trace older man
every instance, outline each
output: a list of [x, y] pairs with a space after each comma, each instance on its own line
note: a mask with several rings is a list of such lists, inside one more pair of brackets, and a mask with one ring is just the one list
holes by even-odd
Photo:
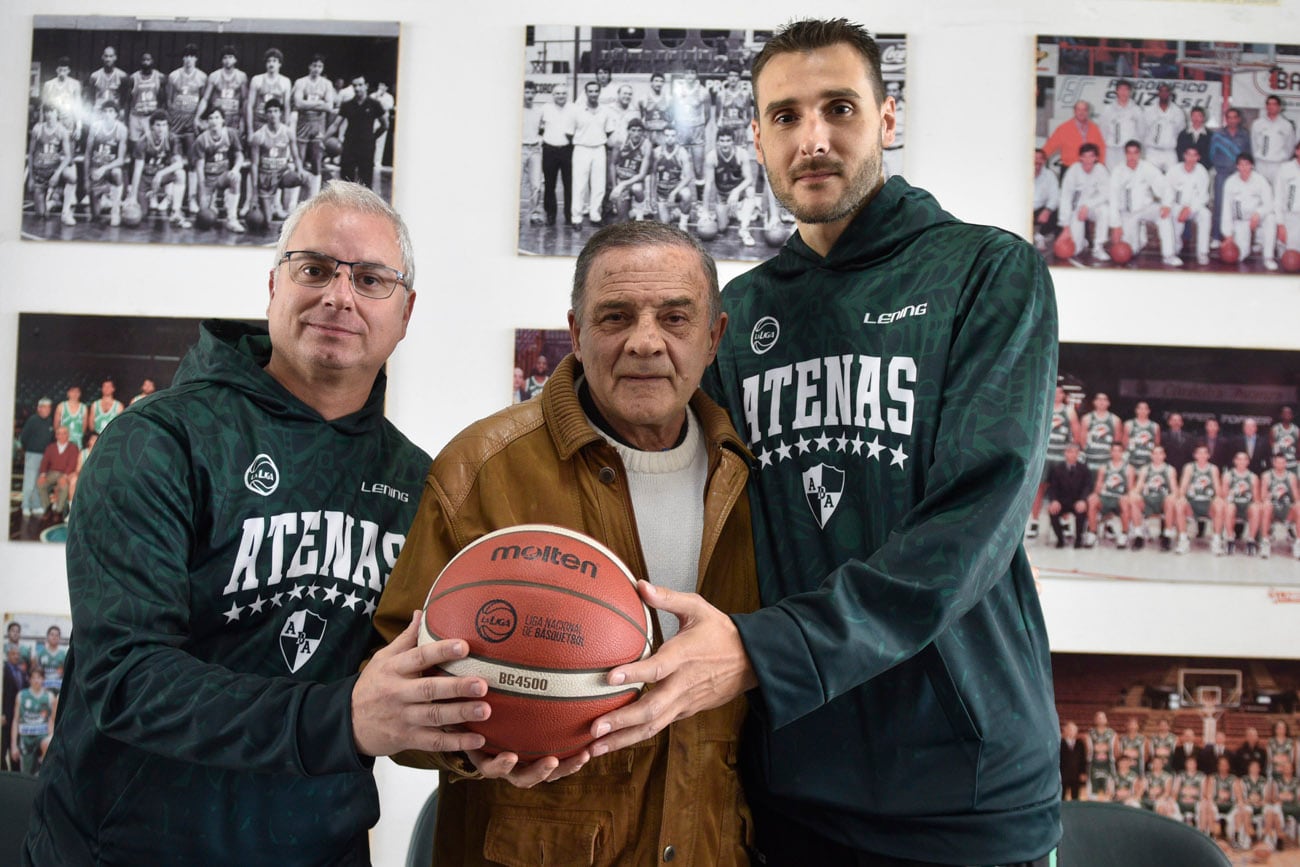
[[62, 515], [66, 514], [70, 498], [69, 491], [70, 477], [77, 472], [77, 459], [80, 449], [70, 441], [69, 429], [65, 426], [59, 426], [55, 431], [54, 442], [47, 446], [41, 461], [36, 482], [37, 497], [42, 506], [50, 506], [55, 513]]
[[22, 514], [25, 520], [34, 516], [38, 517], [43, 515], [48, 504], [40, 501], [37, 492], [37, 479], [46, 448], [54, 442], [54, 433], [52, 421], [52, 400], [42, 396], [37, 403], [35, 412], [25, 420], [19, 436], [19, 443], [24, 453], [24, 472], [22, 486]]
[[81, 479], [66, 559], [76, 641], [67, 658], [58, 729], [44, 766], [25, 851], [31, 864], [369, 864], [367, 830], [379, 817], [370, 757], [406, 748], [463, 750], [482, 746], [482, 736], [432, 727], [486, 716], [485, 691], [483, 680], [423, 676], [423, 672], [466, 651], [461, 640], [416, 647], [414, 623], [357, 675], [371, 640], [370, 618], [414, 514], [428, 457], [383, 419], [384, 363], [404, 335], [414, 302], [412, 249], [402, 219], [377, 196], [355, 184], [331, 183], [286, 220], [269, 280], [268, 331], [235, 323], [207, 322], [169, 389], [133, 407], [106, 429]]
[[[631, 221], [606, 227], [590, 237], [577, 262], [569, 321], [575, 351], [560, 363], [538, 399], [517, 405], [472, 425], [449, 444], [433, 463], [410, 539], [381, 600], [375, 626], [385, 637], [400, 633], [440, 570], [461, 548], [489, 531], [520, 523], [546, 522], [586, 533], [609, 545], [640, 578], [680, 592], [699, 592], [722, 612], [750, 611], [757, 603], [746, 481], [746, 452], [723, 411], [696, 388], [725, 328], [713, 262], [692, 237], [664, 224]], [[745, 864], [745, 817], [733, 763], [745, 700], [741, 698], [679, 722], [634, 749], [590, 760], [586, 751], [562, 762], [552, 756], [521, 764], [514, 753], [469, 755], [484, 779], [443, 786], [435, 847], [439, 865], [481, 865], [490, 863], [647, 864], [679, 858], [683, 864], [718, 865]], [[655, 645], [678, 631], [675, 617], [659, 614]], [[473, 771], [441, 762], [445, 781]], [[429, 756], [405, 754], [399, 760], [429, 767]], [[571, 774], [561, 785], [523, 788]], [[592, 840], [601, 841], [592, 862]]]

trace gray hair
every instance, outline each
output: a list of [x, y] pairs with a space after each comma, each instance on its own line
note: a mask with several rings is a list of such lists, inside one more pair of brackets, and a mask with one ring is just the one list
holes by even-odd
[[414, 254], [409, 232], [401, 216], [381, 197], [367, 187], [351, 182], [339, 180], [331, 180], [322, 186], [319, 192], [299, 205], [283, 223], [275, 253], [275, 267], [279, 264], [287, 250], [289, 239], [304, 216], [321, 208], [330, 207], [383, 217], [390, 222], [397, 236], [406, 288], [412, 290], [414, 283]]
[[576, 261], [570, 306], [578, 322], [582, 321], [587, 278], [591, 267], [598, 255], [610, 249], [649, 246], [671, 246], [684, 247], [696, 252], [708, 285], [708, 310], [710, 326], [716, 325], [722, 312], [719, 282], [715, 263], [712, 257], [696, 237], [672, 225], [654, 221], [630, 221], [614, 223], [599, 230], [588, 239]]

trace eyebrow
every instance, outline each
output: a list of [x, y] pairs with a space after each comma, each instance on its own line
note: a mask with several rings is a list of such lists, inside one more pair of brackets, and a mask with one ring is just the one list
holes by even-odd
[[[836, 88], [823, 91], [819, 95], [820, 101], [827, 101], [837, 99], [852, 99], [859, 100], [863, 98], [854, 88]], [[788, 98], [768, 103], [764, 110], [764, 114], [771, 114], [775, 112], [798, 104], [799, 100], [795, 98]]]

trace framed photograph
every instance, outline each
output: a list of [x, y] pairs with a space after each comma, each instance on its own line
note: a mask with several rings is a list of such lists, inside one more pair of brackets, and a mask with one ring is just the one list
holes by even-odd
[[101, 431], [129, 405], [169, 386], [185, 353], [198, 341], [200, 319], [20, 313], [14, 411], [15, 448], [12, 463], [9, 520], [9, 539], [60, 542], [66, 541], [66, 519], [75, 499], [77, 474]]
[[518, 403], [535, 397], [540, 394], [545, 383], [559, 361], [572, 351], [572, 341], [568, 329], [516, 329], [511, 403]]
[[[644, 27], [529, 26], [525, 38], [518, 245], [520, 254], [576, 256], [593, 230], [611, 221], [656, 220], [673, 223], [695, 234], [717, 259], [758, 260], [769, 258], [794, 230], [794, 218], [775, 200], [755, 156], [751, 126], [754, 108], [749, 66], [772, 32], [763, 30]], [[899, 128], [895, 141], [883, 154], [887, 174], [903, 172], [906, 52], [904, 35], [878, 35], [886, 94], [895, 100]]]
[[1038, 36], [1037, 41], [1036, 150], [1032, 215], [1034, 241], [1052, 265], [1262, 274], [1300, 271], [1300, 87], [1300, 45], [1156, 39]]
[[[71, 616], [28, 612], [5, 612], [3, 619], [4, 640], [3, 685], [3, 724], [0, 728], [3, 749], [0, 758], [0, 770], [37, 774], [51, 735], [72, 629]], [[12, 728], [16, 723], [19, 727], [16, 738]]]
[[[1300, 354], [1293, 351], [1065, 343], [1060, 346], [1059, 378], [1046, 467], [1032, 515], [1027, 546], [1032, 561], [1043, 575], [1300, 587], [1296, 462], [1300, 431], [1294, 417], [1300, 390]], [[1061, 464], [1079, 465], [1066, 475]]]
[[83, 16], [34, 16], [21, 236], [27, 239], [189, 244], [273, 244], [284, 216], [329, 179], [341, 177], [368, 185], [391, 201], [393, 124], [395, 119], [398, 24], [385, 22]]

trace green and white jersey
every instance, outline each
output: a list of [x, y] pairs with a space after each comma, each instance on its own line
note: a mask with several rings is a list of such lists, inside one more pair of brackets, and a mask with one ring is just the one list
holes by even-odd
[[1273, 455], [1283, 454], [1286, 459], [1286, 468], [1290, 471], [1295, 472], [1297, 465], [1297, 452], [1300, 445], [1300, 427], [1295, 424], [1285, 425], [1279, 422], [1271, 426], [1271, 446]]
[[1300, 814], [1300, 779], [1293, 772], [1289, 779], [1284, 779], [1279, 776], [1273, 779], [1275, 794], [1278, 802], [1285, 816], [1295, 816]]
[[1046, 461], [1051, 462], [1063, 462], [1065, 447], [1073, 439], [1069, 412], [1066, 406], [1053, 407], [1046, 451]]
[[1135, 769], [1131, 769], [1126, 773], [1117, 770], [1113, 778], [1114, 786], [1114, 796], [1116, 800], [1124, 801], [1132, 798], [1141, 775]]
[[[1116, 768], [1112, 746], [1113, 741], [1101, 741], [1093, 743], [1092, 754], [1088, 763], [1088, 774], [1090, 780], [1114, 779], [1116, 772]], [[1098, 790], [1097, 784], [1093, 785], [1094, 791]]]
[[1211, 777], [1211, 798], [1222, 815], [1227, 813], [1235, 804], [1235, 794], [1238, 777], [1233, 774], [1221, 776], [1217, 774]]
[[1118, 418], [1109, 411], [1102, 413], [1090, 411], [1083, 418], [1081, 423], [1085, 434], [1084, 458], [1089, 468], [1094, 471], [1110, 461], [1110, 448], [1116, 439], [1115, 428]]
[[1176, 736], [1172, 732], [1165, 734], [1156, 734], [1151, 737], [1151, 746], [1152, 756], [1159, 756], [1164, 758], [1167, 764], [1175, 749], [1177, 744], [1177, 740]]
[[1278, 759], [1284, 756], [1288, 759], [1293, 770], [1296, 765], [1296, 741], [1287, 737], [1279, 741], [1271, 737], [1265, 744], [1268, 757], [1268, 767], [1267, 772], [1268, 776], [1275, 777], [1279, 776]]
[[383, 418], [384, 375], [379, 374], [363, 409], [328, 423], [264, 372], [271, 345], [264, 331], [235, 323], [208, 322], [170, 388], [130, 407], [106, 428], [81, 476], [66, 549], [75, 639], [67, 659], [57, 729], [42, 772], [28, 856], [37, 864], [316, 864], [365, 859], [367, 833], [379, 815], [370, 763], [358, 756], [352, 733], [350, 696], [358, 667], [372, 645], [371, 617], [413, 519], [430, 459]]
[[1186, 497], [1189, 502], [1208, 503], [1216, 497], [1215, 482], [1215, 467], [1211, 464], [1203, 468], [1192, 463]]
[[1119, 464], [1107, 462], [1101, 472], [1102, 487], [1101, 492], [1102, 497], [1118, 498], [1128, 493], [1129, 489], [1128, 478], [1129, 464], [1122, 460]]
[[22, 689], [18, 695], [18, 712], [17, 717], [18, 733], [20, 737], [42, 738], [50, 734], [50, 721], [53, 711], [54, 695], [46, 688], [38, 695], [30, 689]]
[[1177, 478], [1173, 467], [1168, 464], [1163, 464], [1159, 467], [1149, 464], [1142, 482], [1141, 495], [1148, 500], [1157, 500], [1161, 502], [1177, 488]]
[[1254, 473], [1249, 471], [1241, 472], [1233, 468], [1225, 471], [1227, 497], [1228, 501], [1237, 505], [1239, 513], [1253, 502], [1256, 477]]
[[1175, 786], [1176, 792], [1176, 800], [1182, 810], [1187, 812], [1195, 808], [1196, 803], [1201, 800], [1204, 789], [1206, 775], [1199, 770], [1191, 774], [1183, 773], [1178, 775]]
[[45, 678], [45, 688], [56, 693], [60, 690], [68, 651], [66, 646], [60, 646], [52, 651], [46, 643], [42, 641], [35, 646], [33, 655], [35, 663], [41, 668]]
[[1150, 463], [1152, 449], [1156, 446], [1157, 423], [1153, 421], [1142, 422], [1135, 418], [1128, 422], [1129, 430], [1127, 440], [1128, 461], [1134, 468], [1140, 468]]
[[[776, 257], [732, 281], [722, 297], [730, 321], [704, 388], [725, 407], [756, 458], [749, 488], [762, 610], [734, 618], [760, 683], [742, 760], [749, 770], [747, 795], [838, 841], [869, 851], [905, 850], [922, 861], [949, 858], [957, 845], [974, 864], [1032, 860], [1050, 850], [1058, 836], [1059, 743], [1046, 634], [1021, 536], [1042, 471], [1055, 383], [1056, 309], [1048, 271], [1033, 247], [1007, 232], [958, 222], [924, 192], [893, 176], [823, 258], [795, 234]], [[1018, 834], [1004, 834], [1014, 816]]]
[[1146, 753], [1146, 735], [1140, 733], [1130, 736], [1126, 734], [1120, 735], [1118, 739], [1118, 754], [1122, 756], [1126, 755], [1131, 757], [1134, 761], [1133, 769], [1140, 775], [1145, 769]]
[[1144, 805], [1150, 805], [1171, 795], [1174, 782], [1173, 776], [1167, 771], [1149, 772], [1143, 776], [1144, 786], [1142, 801]]
[[1269, 503], [1278, 511], [1289, 510], [1294, 504], [1292, 486], [1293, 474], [1287, 470], [1280, 475], [1270, 468], [1262, 478], [1262, 485], [1267, 494]]
[[1269, 781], [1268, 776], [1262, 776], [1255, 778], [1245, 776], [1241, 778], [1243, 798], [1256, 814], [1261, 814], [1266, 802], [1266, 797]]

